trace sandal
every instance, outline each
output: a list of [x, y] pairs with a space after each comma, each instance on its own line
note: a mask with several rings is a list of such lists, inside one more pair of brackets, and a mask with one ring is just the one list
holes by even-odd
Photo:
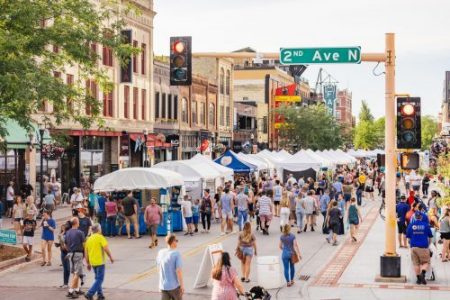
[[287, 284], [287, 287], [291, 287], [292, 285], [291, 281], [290, 283], [289, 281]]
[[245, 282], [245, 278], [243, 277], [241, 277], [241, 282]]
[[46, 262], [42, 262], [41, 265], [42, 267], [46, 265]]
[[247, 279], [243, 281], [246, 283], [249, 283], [250, 281], [250, 279], [248, 277]]
[[51, 266], [51, 262], [49, 262], [45, 265], [50, 266]]

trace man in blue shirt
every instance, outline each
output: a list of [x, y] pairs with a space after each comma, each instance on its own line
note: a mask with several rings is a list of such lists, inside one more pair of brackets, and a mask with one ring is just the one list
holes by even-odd
[[406, 196], [402, 195], [400, 198], [401, 201], [396, 205], [397, 220], [398, 234], [398, 241], [401, 249], [402, 248], [407, 248], [406, 237], [406, 227], [407, 229], [406, 216], [407, 213], [410, 209], [410, 207], [406, 201]]
[[342, 188], [343, 188], [342, 182], [337, 179], [333, 184], [332, 186], [335, 193], [334, 196], [336, 201], [338, 198], [339, 194], [343, 193], [342, 192]]
[[323, 234], [328, 234], [329, 232], [329, 230], [327, 226], [326, 225], [326, 219], [327, 211], [330, 200], [329, 192], [326, 188], [326, 190], [324, 190], [324, 194], [320, 197], [320, 206], [321, 214], [323, 215], [324, 219], [322, 230]]
[[407, 237], [409, 241], [411, 249], [411, 257], [414, 267], [417, 278], [416, 284], [422, 284], [426, 285], [425, 275], [430, 263], [430, 254], [429, 245], [433, 236], [428, 221], [423, 220], [423, 216], [421, 212], [416, 211], [414, 216], [416, 220], [410, 223], [407, 229]]
[[159, 268], [159, 287], [161, 294], [162, 300], [181, 300], [184, 292], [184, 288], [182, 272], [182, 266], [181, 255], [177, 248], [178, 241], [175, 235], [170, 234], [166, 236], [166, 241], [168, 248], [160, 250], [156, 259], [157, 264]]

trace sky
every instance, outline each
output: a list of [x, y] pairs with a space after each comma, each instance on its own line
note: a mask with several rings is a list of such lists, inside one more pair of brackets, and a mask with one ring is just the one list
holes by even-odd
[[[169, 36], [192, 35], [193, 52], [228, 52], [249, 46], [260, 52], [278, 52], [281, 47], [292, 47], [361, 46], [362, 53], [384, 52], [385, 32], [394, 32], [396, 36], [396, 93], [407, 93], [421, 98], [423, 114], [438, 115], [442, 100], [445, 71], [450, 69], [450, 0], [444, 0], [339, 0], [154, 0], [154, 9], [157, 14], [154, 20], [154, 50], [156, 55], [169, 54]], [[319, 68], [323, 68], [337, 80], [339, 88], [347, 88], [353, 92], [353, 114], [357, 116], [363, 99], [367, 101], [372, 112], [377, 117], [384, 116], [384, 76], [375, 76], [373, 73], [376, 63], [364, 63], [358, 64], [342, 64], [310, 65], [303, 75], [314, 88]], [[384, 71], [384, 66], [380, 65], [374, 72], [378, 74]]]

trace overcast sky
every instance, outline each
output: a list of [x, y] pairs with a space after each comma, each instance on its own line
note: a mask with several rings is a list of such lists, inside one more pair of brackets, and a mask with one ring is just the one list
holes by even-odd
[[[349, 46], [362, 46], [362, 52], [384, 52], [384, 32], [396, 32], [397, 66], [396, 88], [398, 93], [408, 93], [422, 98], [423, 113], [437, 116], [442, 101], [444, 74], [445, 70], [450, 70], [450, 0], [339, 0], [154, 0], [154, 7], [157, 14], [154, 21], [154, 46], [155, 54], [168, 54], [169, 36], [182, 35], [189, 35], [193, 37], [193, 52], [205, 52], [209, 51], [226, 52], [249, 46], [260, 52], [278, 52], [280, 47]], [[349, 88], [353, 93], [353, 115], [358, 114], [362, 98], [367, 100], [374, 115], [378, 117], [384, 115], [384, 76], [373, 76], [374, 63], [363, 63], [359, 65], [352, 64], [338, 65], [321, 65], [324, 69], [339, 81], [339, 88]], [[319, 66], [311, 66], [305, 71], [304, 75], [314, 87]], [[384, 66], [380, 66], [375, 73], [383, 72]]]

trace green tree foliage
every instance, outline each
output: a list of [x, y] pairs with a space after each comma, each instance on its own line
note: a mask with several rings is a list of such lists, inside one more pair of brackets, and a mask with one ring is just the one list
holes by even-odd
[[432, 143], [432, 141], [438, 130], [438, 125], [436, 120], [434, 117], [427, 115], [421, 117], [421, 128], [422, 146], [422, 150], [429, 150]]
[[282, 107], [276, 110], [276, 113], [283, 115], [285, 119], [285, 124], [279, 129], [280, 143], [281, 147], [291, 147], [295, 146], [299, 149], [305, 149], [309, 148], [313, 150], [336, 149], [342, 145], [341, 129], [339, 124], [335, 120], [329, 113], [324, 104], [303, 107], [291, 106]]
[[374, 116], [373, 116], [367, 103], [365, 100], [362, 100], [362, 104], [361, 109], [359, 115], [359, 121], [366, 121], [373, 122], [374, 120]]
[[385, 128], [385, 118], [381, 117], [375, 120], [368, 106], [366, 101], [363, 100], [362, 103], [361, 110], [359, 114], [359, 121], [357, 125], [354, 130], [354, 134], [353, 143], [355, 148], [366, 149], [384, 148]]
[[[94, 122], [101, 127], [102, 122], [99, 116], [101, 106], [99, 101], [85, 91], [85, 79], [93, 79], [104, 92], [111, 90], [112, 84], [107, 76], [107, 72], [98, 63], [101, 44], [110, 48], [122, 64], [130, 55], [140, 51], [124, 43], [121, 33], [124, 23], [122, 16], [130, 11], [132, 7], [122, 7], [119, 0], [102, 0], [97, 3], [89, 0], [61, 0], [57, 1], [39, 0], [0, 0], [0, 136], [5, 134], [5, 122], [9, 119], [15, 119], [25, 128], [31, 129], [31, 117], [46, 101], [53, 106], [53, 113], [45, 118], [53, 125], [68, 120], [76, 121], [88, 129]], [[67, 66], [77, 66], [80, 76], [73, 85], [68, 85], [56, 76], [54, 72], [65, 73]], [[91, 115], [86, 116], [83, 109], [75, 108], [90, 106]], [[97, 54], [92, 49], [94, 44], [98, 46]], [[74, 110], [67, 103], [68, 98], [73, 104]]]

